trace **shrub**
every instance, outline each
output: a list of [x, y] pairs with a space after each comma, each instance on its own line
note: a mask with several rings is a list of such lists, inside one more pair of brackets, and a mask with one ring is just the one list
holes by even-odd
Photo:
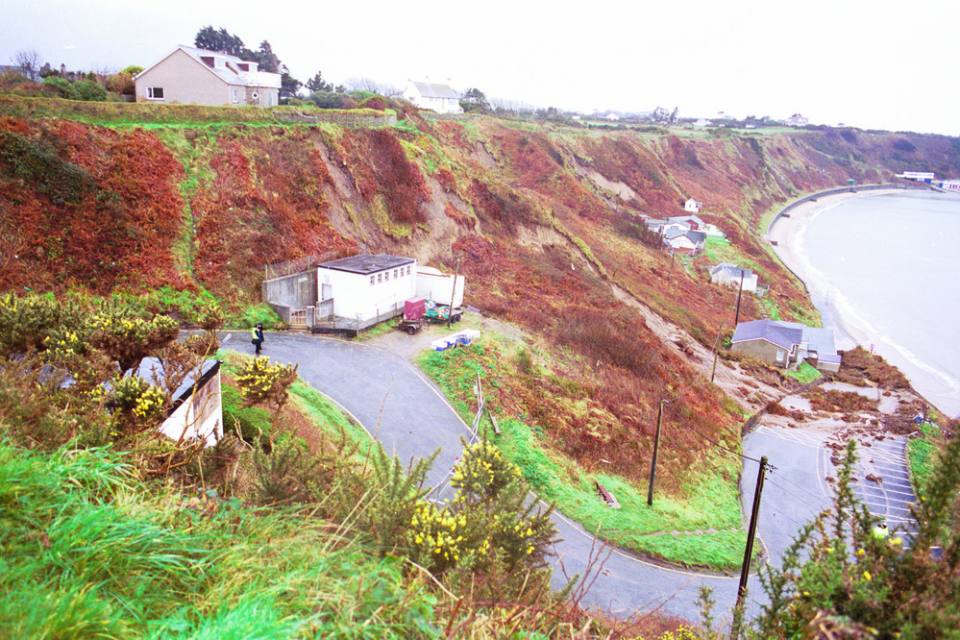
[[89, 327], [91, 332], [90, 343], [118, 362], [122, 371], [134, 368], [142, 359], [170, 343], [177, 337], [179, 327], [176, 321], [169, 317], [160, 315], [149, 318], [138, 317], [130, 306], [111, 301], [102, 306], [100, 310], [90, 318]]
[[289, 386], [297, 379], [297, 366], [278, 364], [271, 365], [268, 357], [262, 356], [245, 361], [236, 376], [236, 380], [240, 388], [240, 392], [245, 401], [249, 405], [264, 403], [272, 405], [277, 412], [287, 402]]
[[43, 84], [56, 90], [58, 96], [62, 98], [75, 100], [78, 99], [78, 92], [74, 85], [64, 78], [57, 76], [49, 76], [43, 79]]
[[159, 423], [166, 414], [167, 404], [167, 395], [163, 390], [134, 375], [122, 376], [117, 376], [111, 381], [107, 397], [107, 405], [118, 412], [118, 416], [122, 423], [129, 428], [146, 428]]
[[78, 99], [86, 101], [105, 101], [107, 97], [107, 90], [97, 82], [92, 80], [79, 80], [73, 85]]

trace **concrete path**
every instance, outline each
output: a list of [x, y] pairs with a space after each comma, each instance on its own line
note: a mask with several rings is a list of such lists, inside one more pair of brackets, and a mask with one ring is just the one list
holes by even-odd
[[[440, 450], [426, 481], [433, 487], [443, 487], [462, 450], [461, 439], [472, 436], [467, 427], [437, 389], [407, 358], [375, 346], [298, 334], [267, 333], [263, 353], [278, 361], [298, 364], [301, 378], [341, 404], [389, 451], [406, 463]], [[589, 587], [580, 604], [622, 616], [654, 610], [692, 620], [698, 620], [697, 596], [701, 584], [713, 588], [718, 618], [725, 621], [736, 597], [737, 576], [719, 576], [658, 565], [618, 549], [604, 549], [602, 543], [560, 513], [553, 518], [560, 538], [553, 557], [555, 586], [562, 586], [568, 576], [583, 575], [593, 557], [607, 558], [588, 581]], [[820, 441], [800, 438], [802, 432], [760, 428], [744, 440], [745, 455], [757, 458], [766, 454], [778, 470], [768, 479], [763, 498], [759, 531], [762, 544], [776, 563], [798, 528], [829, 503], [829, 489], [823, 480], [830, 461]], [[225, 332], [221, 337], [224, 347], [252, 355], [253, 349], [245, 332]], [[747, 459], [742, 480], [743, 500], [749, 511], [758, 466]], [[750, 594], [761, 594], [755, 576], [750, 582]], [[757, 611], [758, 603], [751, 602], [748, 610]]]

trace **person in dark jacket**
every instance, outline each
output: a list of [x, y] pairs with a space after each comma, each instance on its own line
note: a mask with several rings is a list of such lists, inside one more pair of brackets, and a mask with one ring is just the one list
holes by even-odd
[[255, 351], [256, 355], [261, 355], [262, 345], [264, 341], [264, 335], [262, 323], [257, 323], [251, 330], [251, 341], [255, 346]]

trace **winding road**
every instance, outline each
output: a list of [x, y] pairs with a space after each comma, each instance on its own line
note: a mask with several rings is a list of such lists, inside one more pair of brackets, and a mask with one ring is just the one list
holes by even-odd
[[[440, 451], [427, 476], [428, 485], [442, 489], [462, 450], [461, 439], [470, 437], [471, 432], [439, 391], [407, 358], [377, 346], [291, 333], [268, 333], [263, 352], [274, 360], [299, 365], [299, 374], [304, 380], [336, 401], [382, 443], [386, 451], [399, 457], [405, 463]], [[656, 564], [624, 551], [606, 547], [578, 525], [557, 512], [554, 517], [559, 539], [552, 558], [555, 587], [564, 586], [567, 577], [584, 574], [592, 557], [606, 558], [599, 570], [590, 576], [580, 604], [620, 617], [656, 610], [666, 614], [697, 621], [699, 588], [703, 585], [712, 588], [719, 619], [732, 609], [739, 577], [715, 575]], [[745, 463], [741, 487], [744, 505], [751, 504], [757, 465], [751, 459], [766, 455], [777, 469], [767, 481], [762, 500], [759, 536], [769, 558], [778, 561], [798, 527], [830, 503], [830, 492], [824, 480], [830, 462], [819, 440], [798, 438], [798, 433], [784, 429], [760, 428], [744, 438]], [[220, 336], [224, 347], [248, 354], [254, 351], [245, 332], [226, 332]], [[761, 594], [755, 574], [749, 585], [750, 594]], [[758, 611], [759, 603], [751, 598], [747, 610]]]

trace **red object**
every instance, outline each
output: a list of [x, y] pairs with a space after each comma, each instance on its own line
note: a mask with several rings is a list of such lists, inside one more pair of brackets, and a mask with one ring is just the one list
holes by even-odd
[[426, 306], [425, 299], [422, 297], [408, 299], [404, 303], [404, 313], [403, 317], [405, 321], [415, 321], [423, 318], [426, 312]]

